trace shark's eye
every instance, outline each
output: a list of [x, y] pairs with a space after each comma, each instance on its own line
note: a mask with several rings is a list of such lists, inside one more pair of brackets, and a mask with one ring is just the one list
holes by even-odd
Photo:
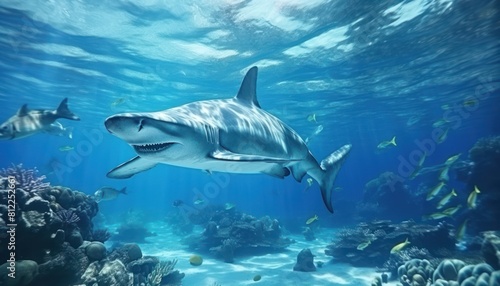
[[138, 132], [142, 130], [143, 126], [143, 123], [144, 119], [141, 119], [138, 124]]

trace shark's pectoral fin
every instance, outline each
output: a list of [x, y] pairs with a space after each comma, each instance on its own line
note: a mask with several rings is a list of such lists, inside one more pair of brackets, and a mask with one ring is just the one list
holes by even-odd
[[288, 162], [288, 159], [268, 157], [269, 156], [254, 155], [240, 154], [231, 152], [227, 150], [219, 149], [209, 155], [214, 159], [226, 161], [230, 161], [253, 162], [260, 162], [277, 163], [281, 163]]
[[139, 156], [136, 156], [128, 161], [121, 164], [113, 169], [107, 173], [107, 177], [112, 178], [122, 179], [129, 178], [138, 173], [144, 171], [148, 170], [152, 168], [157, 165], [157, 162], [152, 161], [144, 159]]

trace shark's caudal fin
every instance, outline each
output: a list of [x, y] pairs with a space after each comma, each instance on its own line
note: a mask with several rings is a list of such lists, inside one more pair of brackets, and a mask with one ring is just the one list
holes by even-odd
[[333, 189], [334, 182], [338, 173], [346, 158], [350, 150], [352, 145], [348, 144], [343, 146], [339, 149], [331, 154], [327, 157], [321, 162], [320, 166], [323, 171], [323, 178], [319, 183], [322, 196], [325, 205], [330, 212], [333, 213], [333, 207], [331, 203], [331, 197]]
[[60, 118], [64, 118], [72, 120], [80, 120], [80, 118], [70, 111], [67, 104], [68, 99], [66, 98], [62, 100], [56, 111], [56, 115]]

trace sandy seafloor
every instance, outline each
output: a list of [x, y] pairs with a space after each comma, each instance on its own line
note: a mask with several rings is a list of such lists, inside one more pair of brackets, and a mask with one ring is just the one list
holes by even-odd
[[[374, 277], [380, 275], [374, 268], [356, 268], [348, 264], [336, 262], [331, 257], [324, 254], [324, 250], [334, 236], [335, 230], [322, 230], [320, 234], [316, 234], [317, 239], [313, 241], [306, 241], [302, 235], [290, 234], [282, 235], [297, 241], [282, 252], [253, 256], [235, 256], [235, 263], [226, 263], [206, 254], [202, 255], [204, 260], [202, 266], [192, 266], [189, 262], [190, 256], [197, 253], [192, 251], [182, 243], [183, 237], [173, 234], [169, 226], [156, 223], [150, 223], [147, 228], [158, 236], [146, 237], [147, 243], [138, 243], [144, 255], [155, 256], [162, 260], [178, 259], [175, 269], [185, 273], [183, 285], [211, 286], [215, 281], [222, 286], [245, 285], [271, 286], [278, 285], [305, 285], [310, 286], [333, 285], [358, 286], [370, 285]], [[314, 272], [297, 272], [292, 270], [298, 253], [305, 248], [309, 248], [315, 257], [315, 262], [320, 261], [324, 262], [323, 268], [319, 268]], [[257, 282], [253, 281], [254, 275], [261, 275], [261, 280]], [[112, 239], [105, 244], [109, 247], [114, 243]], [[397, 285], [396, 281], [390, 281], [387, 285]], [[203, 230], [195, 228], [195, 233]]]

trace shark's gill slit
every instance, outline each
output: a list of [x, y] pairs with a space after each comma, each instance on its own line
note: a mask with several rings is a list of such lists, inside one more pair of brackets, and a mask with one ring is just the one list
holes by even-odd
[[140, 132], [141, 131], [143, 127], [143, 123], [144, 119], [140, 119], [138, 126], [138, 132]]

